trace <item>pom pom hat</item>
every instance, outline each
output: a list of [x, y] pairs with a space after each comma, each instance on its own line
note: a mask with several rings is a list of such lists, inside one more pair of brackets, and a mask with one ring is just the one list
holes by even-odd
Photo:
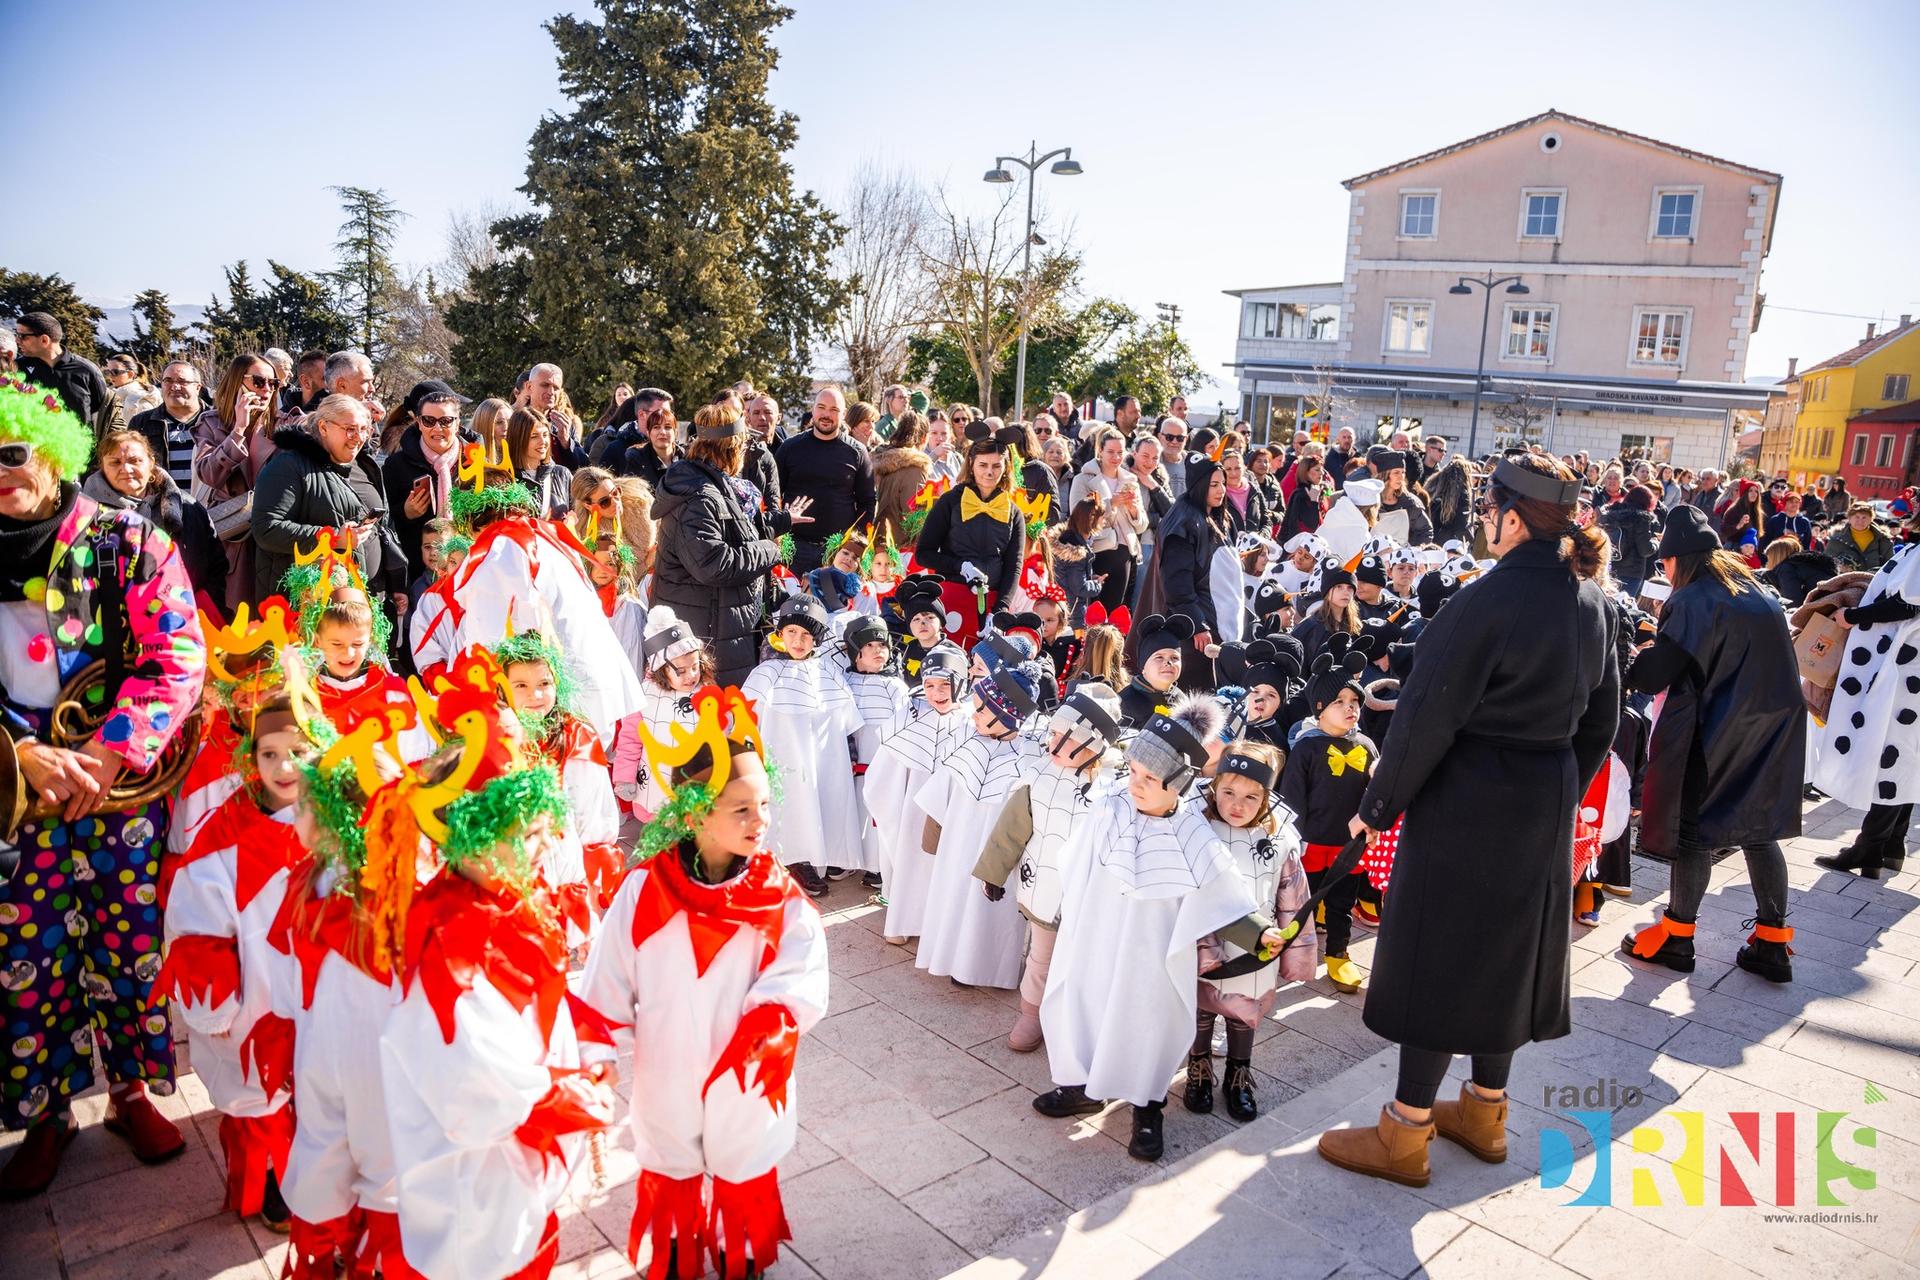
[[1208, 755], [1205, 744], [1217, 734], [1225, 721], [1225, 712], [1213, 698], [1185, 696], [1176, 699], [1167, 712], [1156, 712], [1130, 742], [1125, 753], [1127, 763], [1140, 765], [1170, 790], [1182, 791], [1207, 763]]

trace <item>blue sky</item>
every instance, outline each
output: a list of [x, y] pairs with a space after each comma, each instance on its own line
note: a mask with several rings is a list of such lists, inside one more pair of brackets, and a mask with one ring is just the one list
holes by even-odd
[[[1914, 3], [1673, 3], [1645, 6], [1382, 3], [1334, 5], [1215, 0], [933, 4], [795, 0], [772, 96], [800, 119], [798, 179], [831, 199], [863, 161], [908, 167], [969, 203], [993, 198], [978, 178], [997, 152], [1072, 144], [1085, 176], [1042, 179], [1042, 203], [1071, 226], [1086, 259], [1086, 286], [1148, 312], [1171, 301], [1204, 365], [1230, 360], [1238, 310], [1220, 289], [1338, 278], [1346, 198], [1338, 180], [1553, 107], [1785, 174], [1781, 212], [1763, 283], [1770, 304], [1750, 357], [1750, 376], [1778, 374], [1791, 354], [1808, 364], [1858, 340], [1868, 318], [1920, 312], [1920, 259], [1912, 232], [1920, 182], [1911, 142], [1920, 96], [1911, 68], [1920, 10]], [[565, 0], [241, 5], [224, 1], [31, 5], [15, 0], [0, 7], [11, 47], [43, 52], [8, 62], [16, 176], [26, 156], [59, 194], [35, 210], [17, 179], [0, 210], [0, 266], [65, 273], [91, 299], [113, 305], [150, 286], [202, 303], [235, 258], [324, 268], [339, 218], [329, 185], [381, 186], [409, 213], [399, 256], [422, 266], [442, 257], [448, 213], [517, 198], [528, 135], [542, 112], [563, 109], [543, 23]]]

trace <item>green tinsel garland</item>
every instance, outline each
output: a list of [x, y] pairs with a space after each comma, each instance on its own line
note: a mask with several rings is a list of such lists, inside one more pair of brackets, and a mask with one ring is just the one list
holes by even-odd
[[539, 516], [539, 500], [526, 484], [517, 481], [505, 486], [489, 486], [477, 492], [467, 489], [455, 489], [449, 500], [449, 510], [453, 519], [471, 527], [484, 518], [514, 515]]
[[[323, 668], [324, 662], [313, 647], [320, 618], [330, 601], [333, 584], [323, 586], [320, 566], [316, 564], [295, 564], [286, 571], [279, 583], [282, 596], [297, 607], [296, 631], [305, 644], [303, 653], [310, 663], [307, 670], [317, 672]], [[370, 639], [373, 652], [383, 658], [391, 654], [392, 624], [382, 606], [369, 594], [368, 601], [372, 618]]]
[[[641, 830], [628, 861], [628, 866], [636, 866], [663, 851], [672, 848], [682, 841], [694, 837], [694, 824], [711, 810], [717, 798], [705, 782], [691, 781], [682, 785]], [[785, 796], [780, 770], [768, 760], [765, 764], [773, 803], [777, 807]]]
[[777, 542], [779, 553], [779, 563], [791, 566], [795, 553], [795, 542], [791, 534], [782, 534]]
[[456, 533], [447, 535], [443, 538], [442, 545], [443, 554], [447, 556], [462, 555], [471, 550], [474, 540], [471, 536]]
[[331, 848], [314, 850], [315, 855], [345, 873], [342, 885], [355, 881], [366, 857], [365, 834], [362, 826], [364, 805], [352, 797], [359, 784], [352, 761], [343, 761], [329, 769], [321, 769], [317, 754], [299, 765], [305, 781], [305, 802], [312, 809], [320, 827], [330, 838]]
[[[555, 684], [556, 710], [569, 711], [574, 709], [577, 686], [567, 662], [553, 641], [542, 632], [533, 630], [514, 635], [493, 647], [492, 651], [503, 672], [512, 665], [519, 663], [544, 663], [552, 674]], [[532, 720], [523, 715], [520, 720], [532, 734]], [[551, 715], [531, 718], [542, 721], [551, 727]], [[544, 731], [532, 736], [536, 742], [544, 737]]]
[[898, 522], [901, 534], [901, 545], [910, 547], [916, 542], [929, 514], [929, 509], [916, 508], [905, 513]]
[[[538, 765], [500, 776], [481, 789], [464, 794], [450, 803], [446, 811], [447, 836], [441, 850], [446, 863], [456, 866], [477, 857], [484, 856], [538, 816], [547, 815], [564, 822], [570, 810], [558, 772], [551, 765]], [[523, 842], [515, 835], [511, 840], [517, 866], [494, 868], [510, 881], [526, 871]]]

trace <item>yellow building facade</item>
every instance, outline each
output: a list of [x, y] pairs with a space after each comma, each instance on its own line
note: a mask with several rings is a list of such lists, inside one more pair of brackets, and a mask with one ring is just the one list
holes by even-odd
[[1904, 315], [1899, 324], [1884, 334], [1871, 333], [1859, 344], [1799, 374], [1799, 400], [1787, 470], [1795, 485], [1807, 485], [1820, 475], [1840, 475], [1848, 421], [1855, 415], [1903, 403], [1920, 395], [1920, 324]]

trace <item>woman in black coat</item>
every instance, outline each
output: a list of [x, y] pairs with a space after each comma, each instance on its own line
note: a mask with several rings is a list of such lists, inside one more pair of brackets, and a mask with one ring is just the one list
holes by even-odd
[[1743, 848], [1756, 902], [1756, 930], [1735, 958], [1739, 966], [1776, 982], [1790, 981], [1787, 877], [1779, 839], [1800, 835], [1806, 748], [1806, 716], [1796, 659], [1783, 610], [1739, 558], [1722, 549], [1706, 518], [1696, 507], [1676, 508], [1656, 552], [1674, 589], [1663, 608], [1655, 645], [1638, 656], [1626, 678], [1630, 690], [1667, 694], [1654, 726], [1642, 799], [1641, 848], [1671, 860], [1671, 896], [1662, 920], [1623, 941], [1626, 953], [1683, 972], [1693, 971], [1696, 912], [1707, 889], [1713, 849], [1737, 845]]
[[1624, 499], [1601, 512], [1599, 523], [1612, 543], [1615, 556], [1612, 575], [1629, 597], [1637, 598], [1642, 585], [1652, 574], [1657, 533], [1654, 511], [1656, 500], [1651, 489], [1637, 484], [1627, 490]]
[[776, 539], [797, 524], [812, 523], [804, 513], [810, 500], [798, 497], [787, 510], [756, 514], [742, 501], [740, 475], [746, 444], [740, 411], [728, 401], [705, 405], [695, 415], [696, 437], [684, 457], [668, 469], [654, 495], [652, 511], [657, 533], [650, 603], [668, 605], [712, 651], [718, 684], [735, 686], [744, 680], [758, 660], [758, 639], [765, 585], [781, 554]]
[[[468, 445], [480, 441], [475, 433], [459, 426], [460, 402], [450, 390], [443, 394], [429, 390], [413, 411], [412, 421], [400, 434], [396, 447], [381, 463], [384, 490], [396, 535], [406, 558], [409, 585], [427, 571], [421, 548], [424, 526], [430, 520], [448, 513], [452, 490], [457, 487], [460, 456]], [[421, 387], [416, 387], [409, 400], [421, 395]]]
[[[1154, 611], [1194, 619], [1199, 629], [1193, 639], [1193, 649], [1204, 650], [1218, 626], [1210, 583], [1210, 569], [1215, 550], [1232, 540], [1224, 474], [1216, 462], [1195, 454], [1186, 461], [1186, 492], [1175, 502], [1158, 529], [1155, 556], [1155, 577], [1160, 589]], [[1209, 660], [1202, 674], [1212, 671]]]
[[[1384, 912], [1363, 1020], [1372, 1031], [1401, 1045], [1397, 1092], [1375, 1127], [1327, 1132], [1320, 1140], [1321, 1155], [1343, 1168], [1417, 1185], [1428, 1181], [1427, 1144], [1436, 1131], [1493, 1162], [1505, 1159], [1506, 1078], [1513, 1052], [1525, 1043], [1568, 1035], [1573, 815], [1612, 742], [1620, 705], [1613, 622], [1598, 580], [1608, 552], [1598, 529], [1571, 530], [1579, 486], [1570, 469], [1542, 455], [1498, 463], [1483, 518], [1498, 566], [1455, 594], [1427, 625], [1352, 830], [1378, 833], [1404, 817], [1389, 904]], [[1473, 1055], [1472, 1081], [1455, 1103], [1435, 1100], [1454, 1053]]]
[[967, 452], [967, 480], [942, 495], [930, 510], [914, 548], [915, 559], [943, 579], [978, 589], [984, 587], [995, 600], [1005, 598], [1016, 586], [1025, 553], [1024, 515], [1012, 500], [1011, 483], [1006, 473], [1007, 447], [1001, 440], [990, 438], [973, 441]]

